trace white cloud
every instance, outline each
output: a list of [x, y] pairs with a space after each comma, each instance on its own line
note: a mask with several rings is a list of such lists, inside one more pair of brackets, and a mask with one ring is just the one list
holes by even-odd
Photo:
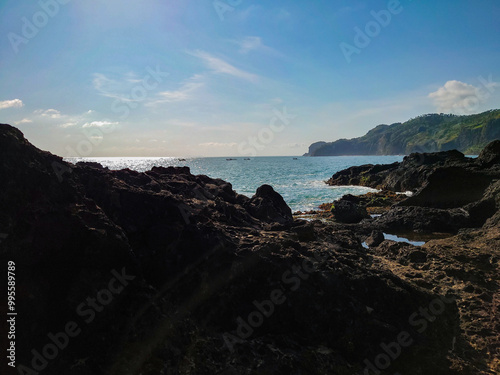
[[[482, 90], [482, 88], [456, 80], [451, 80], [446, 83], [436, 91], [429, 94], [428, 97], [432, 99], [438, 111], [456, 113], [460, 114], [474, 112], [482, 101], [485, 99], [485, 94]], [[490, 90], [499, 84], [495, 82], [490, 82], [483, 88]]]
[[14, 99], [12, 100], [0, 101], [0, 110], [8, 108], [19, 108], [24, 106], [22, 100], [18, 99]]
[[34, 110], [34, 114], [39, 115], [43, 117], [48, 117], [54, 119], [56, 119], [61, 118], [61, 114], [60, 111], [54, 109], [42, 110], [44, 109]]
[[237, 68], [221, 59], [213, 56], [205, 52], [201, 51], [197, 51], [191, 54], [197, 57], [204, 61], [208, 68], [212, 70], [215, 73], [220, 74], [224, 74], [232, 76], [249, 81], [253, 82], [257, 81], [259, 77], [256, 75], [242, 70]]
[[19, 124], [32, 123], [33, 121], [27, 118], [23, 118], [22, 120], [14, 122], [14, 124], [19, 125]]
[[99, 127], [97, 128], [105, 127], [114, 126], [118, 125], [118, 122], [100, 121], [95, 121], [91, 122], [89, 122], [85, 123], [82, 127], [84, 128]]

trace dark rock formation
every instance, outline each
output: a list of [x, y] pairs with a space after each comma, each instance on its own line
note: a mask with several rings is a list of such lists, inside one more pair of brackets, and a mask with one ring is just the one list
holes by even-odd
[[372, 247], [376, 247], [381, 244], [384, 240], [385, 238], [383, 233], [379, 231], [372, 231], [371, 235], [365, 240], [367, 246]]
[[487, 188], [491, 183], [494, 177], [490, 175], [479, 172], [466, 168], [457, 166], [457, 167], [436, 168], [428, 177], [426, 181], [418, 192], [399, 204], [406, 206], [421, 206], [437, 208], [452, 208], [461, 207], [467, 204], [480, 200], [483, 196]]
[[[360, 207], [366, 210], [370, 214], [381, 214], [386, 212], [394, 205], [408, 198], [405, 194], [400, 194], [386, 190], [373, 192], [355, 196], [351, 195], [347, 195], [342, 198], [355, 203]], [[334, 203], [323, 203], [319, 208], [323, 211], [330, 211]]]
[[[383, 258], [383, 263], [389, 259], [397, 263], [392, 269], [398, 275], [426, 289], [437, 291], [442, 285], [454, 285], [461, 317], [461, 330], [466, 333], [462, 339], [457, 337], [455, 343], [459, 346], [464, 345], [463, 358], [454, 348], [452, 356], [456, 356], [451, 367], [459, 373], [495, 374], [500, 372], [500, 356], [497, 350], [485, 349], [499, 346], [500, 326], [496, 312], [499, 307], [498, 274], [500, 253], [500, 141], [495, 141], [488, 145], [476, 160], [468, 159], [456, 151], [430, 154], [413, 154], [405, 158], [402, 163], [382, 166], [371, 166], [353, 167], [335, 174], [330, 182], [341, 185], [351, 182], [362, 181], [371, 186], [396, 190], [414, 190], [414, 195], [391, 207], [388, 212], [373, 220], [366, 220], [356, 225], [351, 225], [350, 229], [358, 233], [358, 238], [363, 239], [373, 231], [384, 231], [409, 236], [408, 232], [429, 233], [439, 232], [458, 233], [458, 235], [439, 240], [432, 240], [419, 248], [410, 244], [385, 240], [376, 246], [372, 245], [367, 251]], [[471, 347], [478, 348], [484, 352], [481, 360], [471, 359], [474, 351]], [[465, 356], [472, 362], [467, 365], [462, 361]], [[352, 201], [363, 201], [358, 197], [352, 197]]]
[[282, 197], [269, 185], [263, 185], [257, 189], [256, 193], [248, 203], [246, 207], [253, 216], [265, 222], [270, 223], [290, 224], [293, 220], [292, 212]]
[[358, 223], [362, 220], [370, 217], [367, 212], [365, 208], [358, 205], [354, 196], [350, 195], [347, 195], [342, 198], [334, 202], [331, 208], [331, 212], [334, 218], [337, 222], [344, 223]]
[[430, 174], [434, 172], [437, 168], [458, 166], [463, 167], [468, 167], [474, 165], [473, 160], [467, 158], [461, 153], [455, 150], [450, 151], [425, 154], [414, 153], [405, 157], [401, 163], [394, 163], [386, 165], [371, 165], [355, 166], [335, 173], [326, 183], [333, 186], [340, 185], [357, 185], [400, 192], [409, 191], [415, 191], [421, 187], [427, 181]]
[[375, 221], [375, 226], [387, 231], [407, 231], [442, 232], [457, 233], [459, 229], [480, 227], [498, 211], [499, 206], [491, 187], [495, 180], [500, 179], [500, 164], [496, 163], [500, 154], [499, 147], [500, 141], [496, 141], [486, 147], [478, 159], [469, 159], [457, 151], [451, 151], [427, 154], [412, 154], [404, 158], [403, 162], [386, 165], [372, 165], [350, 168], [336, 173], [327, 183], [334, 185], [342, 185], [358, 182], [363, 185], [395, 191], [413, 190], [414, 194], [401, 202]]
[[470, 222], [470, 214], [465, 210], [460, 208], [450, 209], [439, 209], [427, 207], [411, 206], [395, 207], [375, 220], [375, 226], [391, 233], [395, 233], [409, 231], [430, 232], [457, 233], [459, 229], [466, 227], [471, 227]]
[[[386, 241], [368, 252], [349, 226], [292, 221], [289, 208], [271, 187], [263, 185], [252, 199], [235, 193], [227, 181], [192, 175], [188, 168], [156, 167], [144, 174], [129, 170], [112, 171], [93, 163], [70, 164], [31, 145], [16, 128], [0, 124], [0, 259], [4, 268], [8, 260], [16, 262], [17, 283], [16, 308], [22, 320], [17, 332], [17, 364], [33, 368], [33, 350], [40, 354], [50, 341], [49, 333], [61, 332], [73, 321], [81, 331], [69, 339], [68, 346], [36, 371], [51, 374], [241, 374], [248, 373], [291, 374], [360, 373], [383, 352], [382, 346], [395, 341], [404, 331], [412, 341], [391, 363], [390, 371], [416, 375], [421, 373], [478, 374], [490, 368], [497, 329], [494, 324], [469, 323], [467, 314], [497, 308], [492, 269], [498, 262], [497, 255], [464, 258], [465, 250], [440, 262], [445, 281], [439, 282], [441, 274], [433, 274], [432, 267], [447, 245], [437, 245], [431, 256], [410, 247], [402, 262], [398, 246], [386, 251]], [[451, 300], [450, 296], [468, 297], [458, 289], [459, 282], [471, 282], [472, 293], [479, 292], [484, 304], [470, 306]], [[489, 187], [485, 195], [489, 201], [498, 202], [498, 189]], [[469, 340], [476, 335], [486, 341], [478, 350]], [[438, 309], [430, 321], [421, 315], [422, 309]], [[464, 268], [462, 263], [470, 259], [484, 269]], [[484, 235], [491, 246], [496, 246], [498, 237]], [[463, 326], [475, 331], [472, 337]]]
[[500, 140], [495, 140], [486, 146], [481, 152], [478, 158], [478, 162], [485, 167], [489, 167], [500, 164]]

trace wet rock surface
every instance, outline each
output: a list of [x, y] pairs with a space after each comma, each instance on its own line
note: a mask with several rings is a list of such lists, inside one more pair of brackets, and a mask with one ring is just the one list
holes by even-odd
[[[0, 124], [0, 233], [4, 233], [0, 248], [3, 266], [9, 260], [16, 262], [18, 315], [24, 318], [18, 329], [17, 363], [33, 368], [33, 349], [41, 353], [50, 341], [48, 334], [63, 331], [67, 322], [75, 322], [81, 330], [42, 370], [48, 374], [361, 374], [367, 366], [377, 364], [386, 347], [404, 336], [406, 345], [391, 361], [388, 371], [409, 374], [494, 374], [498, 369], [498, 263], [500, 258], [498, 209], [485, 219], [484, 228], [471, 229], [447, 240], [431, 241], [421, 248], [385, 240], [371, 249], [363, 249], [360, 234], [376, 224], [331, 224], [294, 220], [282, 197], [269, 186], [260, 187], [253, 198], [238, 195], [226, 181], [191, 174], [188, 168], [155, 168], [143, 174], [129, 170], [111, 171], [94, 163], [67, 164], [61, 158], [36, 149], [13, 127]], [[496, 208], [500, 201], [498, 183], [487, 187], [481, 199]], [[111, 280], [121, 280], [123, 287], [107, 301], [105, 290], [118, 290]]]

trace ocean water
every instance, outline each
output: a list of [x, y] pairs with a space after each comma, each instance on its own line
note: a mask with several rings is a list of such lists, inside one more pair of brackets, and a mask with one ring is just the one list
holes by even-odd
[[336, 172], [351, 166], [367, 164], [387, 164], [402, 160], [404, 156], [348, 156], [326, 157], [295, 157], [286, 157], [253, 157], [249, 160], [239, 157], [229, 161], [222, 157], [199, 158], [188, 158], [184, 161], [177, 158], [144, 158], [134, 157], [82, 158], [66, 158], [67, 162], [75, 163], [81, 161], [88, 161], [97, 162], [113, 170], [127, 168], [141, 172], [150, 170], [154, 166], [188, 166], [193, 174], [202, 174], [214, 178], [220, 178], [231, 183], [235, 191], [250, 197], [255, 194], [256, 189], [263, 184], [268, 184], [281, 194], [293, 212], [317, 209], [321, 203], [331, 202], [347, 194], [361, 194], [376, 190], [364, 187], [346, 186], [332, 187], [323, 182], [328, 179]]

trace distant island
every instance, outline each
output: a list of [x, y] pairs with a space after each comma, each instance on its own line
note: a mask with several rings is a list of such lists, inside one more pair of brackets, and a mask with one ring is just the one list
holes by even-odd
[[409, 154], [413, 152], [431, 152], [446, 151], [455, 149], [467, 154], [478, 154], [485, 145], [494, 140], [500, 138], [500, 110], [496, 109], [479, 114], [461, 116], [449, 114], [428, 114], [417, 117], [403, 123], [395, 123], [391, 125], [379, 125], [361, 137], [350, 139], [342, 139], [332, 142], [315, 142], [309, 148], [309, 152], [303, 156], [329, 156], [352, 155], [398, 155]]

